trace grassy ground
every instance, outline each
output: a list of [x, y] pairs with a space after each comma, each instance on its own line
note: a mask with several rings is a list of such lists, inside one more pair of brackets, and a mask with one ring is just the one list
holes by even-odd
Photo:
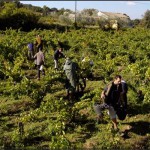
[[[62, 98], [62, 100], [68, 104], [68, 109], [73, 106], [76, 107], [76, 114], [74, 119], [65, 122], [65, 132], [64, 136], [71, 143], [71, 147], [76, 149], [80, 148], [91, 149], [137, 149], [143, 150], [146, 149], [150, 149], [150, 127], [149, 129], [150, 121], [150, 115], [148, 110], [141, 111], [135, 110], [141, 107], [139, 106], [129, 107], [128, 111], [128, 115], [124, 121], [119, 121], [119, 127], [120, 131], [124, 131], [125, 133], [123, 137], [120, 136], [119, 132], [112, 131], [111, 126], [111, 122], [108, 116], [107, 111], [104, 111], [104, 121], [98, 125], [95, 120], [96, 116], [93, 110], [92, 106], [95, 100], [98, 100], [101, 92], [101, 88], [105, 85], [101, 80], [96, 81], [96, 80], [91, 81], [87, 80], [87, 86], [83, 94], [80, 94], [79, 98], [75, 100], [73, 104], [66, 100], [65, 95], [64, 85], [58, 81], [52, 85], [49, 93], [43, 98], [42, 103], [47, 103], [50, 98], [55, 102]], [[5, 149], [15, 147], [24, 147], [28, 149], [35, 149], [42, 148], [48, 149], [51, 142], [50, 133], [50, 129], [53, 124], [54, 123], [49, 121], [55, 119], [56, 113], [48, 113], [47, 109], [44, 113], [39, 112], [39, 107], [36, 106], [34, 100], [26, 96], [22, 96], [17, 99], [10, 96], [6, 97], [1, 95], [0, 98], [0, 148]], [[23, 135], [23, 139], [21, 142], [19, 133]], [[32, 79], [36, 82], [42, 83], [44, 81], [37, 81], [36, 79]]]

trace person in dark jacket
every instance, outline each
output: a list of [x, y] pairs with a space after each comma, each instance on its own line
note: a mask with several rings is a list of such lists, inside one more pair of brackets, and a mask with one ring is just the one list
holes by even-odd
[[66, 83], [67, 95], [68, 99], [72, 99], [75, 95], [77, 83], [77, 76], [78, 64], [74, 62], [69, 58], [66, 58], [66, 61], [64, 65], [64, 68], [63, 68], [65, 72], [66, 76]]
[[55, 51], [54, 54], [54, 68], [57, 69], [58, 69], [58, 60], [63, 57], [65, 57], [65, 56], [62, 51], [62, 48], [61, 47]]
[[120, 100], [120, 95], [122, 91], [121, 78], [121, 76], [120, 75], [116, 75], [113, 81], [113, 82], [110, 83], [102, 92], [101, 97], [104, 101], [104, 103], [102, 104], [94, 104], [94, 109], [98, 116], [98, 121], [102, 119], [103, 115], [102, 112], [104, 109], [108, 109], [110, 117], [112, 121], [114, 130], [118, 130], [116, 115], [116, 109], [118, 104], [119, 98]]

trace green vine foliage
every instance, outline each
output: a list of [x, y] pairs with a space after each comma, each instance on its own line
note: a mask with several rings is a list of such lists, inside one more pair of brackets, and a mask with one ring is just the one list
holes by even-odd
[[[25, 125], [25, 133], [21, 140], [18, 136], [18, 130], [14, 131], [12, 137], [12, 141], [19, 146], [19, 141], [21, 142], [39, 135], [49, 140], [49, 148], [54, 149], [68, 149], [72, 146], [66, 134], [74, 130], [77, 124], [76, 119], [86, 121], [88, 120], [87, 115], [89, 113], [82, 114], [81, 110], [87, 111], [92, 113], [93, 102], [100, 101], [100, 94], [103, 89], [104, 85], [108, 83], [116, 74], [121, 74], [128, 84], [129, 86], [129, 90], [128, 97], [129, 103], [145, 105], [150, 102], [150, 83], [149, 85], [150, 77], [150, 60], [149, 62], [150, 54], [150, 46], [149, 42], [150, 36], [150, 30], [141, 28], [135, 28], [133, 29], [128, 29], [125, 31], [111, 32], [105, 32], [99, 29], [95, 30], [91, 29], [87, 29], [71, 30], [66, 33], [57, 32], [56, 30], [33, 30], [27, 33], [17, 30], [8, 29], [5, 31], [0, 31], [0, 78], [1, 82], [0, 93], [2, 95], [19, 101], [24, 96], [31, 98], [34, 103], [34, 107], [28, 112], [21, 112], [17, 120], [21, 122]], [[82, 69], [87, 69], [88, 74], [91, 70], [95, 79], [98, 83], [98, 86], [94, 87], [94, 81], [92, 81], [94, 89], [82, 95], [78, 102], [76, 100], [74, 105], [64, 99], [65, 95], [64, 82], [65, 84], [65, 76], [63, 70], [64, 58], [60, 59], [59, 64], [61, 70], [56, 72], [53, 68], [54, 68], [53, 56], [54, 52], [60, 45], [63, 47], [63, 51], [66, 56], [72, 56], [73, 61], [77, 62]], [[42, 79], [39, 81], [36, 80], [36, 70], [34, 67], [34, 60], [27, 60], [27, 42], [35, 42], [35, 38], [38, 34], [42, 37], [44, 44], [43, 50], [46, 60], [45, 71], [46, 75], [41, 77]], [[94, 65], [90, 68], [88, 68], [88, 64], [81, 65], [82, 58], [87, 56], [93, 61]], [[43, 119], [47, 121], [43, 126], [34, 126], [29, 122], [38, 122], [42, 124]], [[142, 90], [143, 100], [136, 99], [138, 90]], [[116, 146], [120, 140], [116, 137], [111, 142], [112, 146]], [[101, 141], [102, 147], [99, 148], [112, 148], [109, 144]], [[70, 122], [73, 127], [67, 128]], [[87, 110], [88, 106], [91, 108]]]

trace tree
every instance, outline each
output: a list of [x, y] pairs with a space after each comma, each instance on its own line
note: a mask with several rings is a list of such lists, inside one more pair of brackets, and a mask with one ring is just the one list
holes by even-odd
[[4, 6], [4, 0], [1, 0], [0, 3], [0, 7]]
[[105, 25], [109, 23], [108, 22], [106, 19], [102, 18], [101, 18], [97, 20], [97, 24], [99, 25], [100, 29], [104, 29]]
[[139, 25], [141, 21], [140, 19], [135, 19], [131, 21], [131, 22], [134, 27]]
[[11, 16], [16, 9], [15, 3], [10, 2], [8, 3], [4, 3], [3, 9], [1, 9], [0, 18], [5, 18]]
[[69, 17], [64, 15], [60, 15], [59, 18], [60, 21], [68, 26], [72, 24], [71, 18], [70, 20]]
[[16, 3], [12, 2], [7, 2], [7, 4], [6, 2], [0, 12], [0, 29], [2, 30], [8, 28], [19, 29], [19, 28], [23, 30], [27, 31], [31, 29], [34, 29], [36, 26], [39, 18], [32, 10], [28, 10], [28, 9], [21, 7], [23, 8], [17, 8]]
[[84, 16], [83, 18], [81, 14], [80, 13], [77, 17], [77, 21], [79, 26], [85, 27], [86, 24], [87, 26], [86, 18]]
[[14, 2], [17, 8], [19, 8], [23, 7], [23, 6], [22, 2], [21, 4], [19, 0], [14, 0]]
[[50, 8], [44, 5], [43, 8], [43, 15], [46, 16], [47, 16], [50, 11]]
[[87, 16], [97, 16], [98, 10], [94, 9], [85, 9], [83, 10], [82, 10], [81, 14]]
[[66, 9], [62, 8], [58, 11], [58, 15], [63, 15], [65, 11], [65, 10]]
[[141, 23], [142, 23], [143, 26], [147, 28], [150, 28], [150, 10], [147, 10], [145, 13]]

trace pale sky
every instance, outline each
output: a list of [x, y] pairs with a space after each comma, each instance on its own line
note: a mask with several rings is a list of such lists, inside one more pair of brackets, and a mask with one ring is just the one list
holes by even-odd
[[[149, 10], [150, 10], [150, 1], [76, 1], [77, 3], [77, 10], [80, 11], [84, 9], [92, 9], [92, 8], [96, 9], [100, 11], [109, 12], [120, 13], [124, 13], [128, 15], [131, 19], [141, 19], [146, 11]], [[21, 3], [26, 4], [31, 4], [31, 5], [43, 7], [45, 5], [50, 8], [54, 8], [61, 9], [61, 8], [70, 9], [74, 11], [75, 11], [75, 1], [20, 1]]]

